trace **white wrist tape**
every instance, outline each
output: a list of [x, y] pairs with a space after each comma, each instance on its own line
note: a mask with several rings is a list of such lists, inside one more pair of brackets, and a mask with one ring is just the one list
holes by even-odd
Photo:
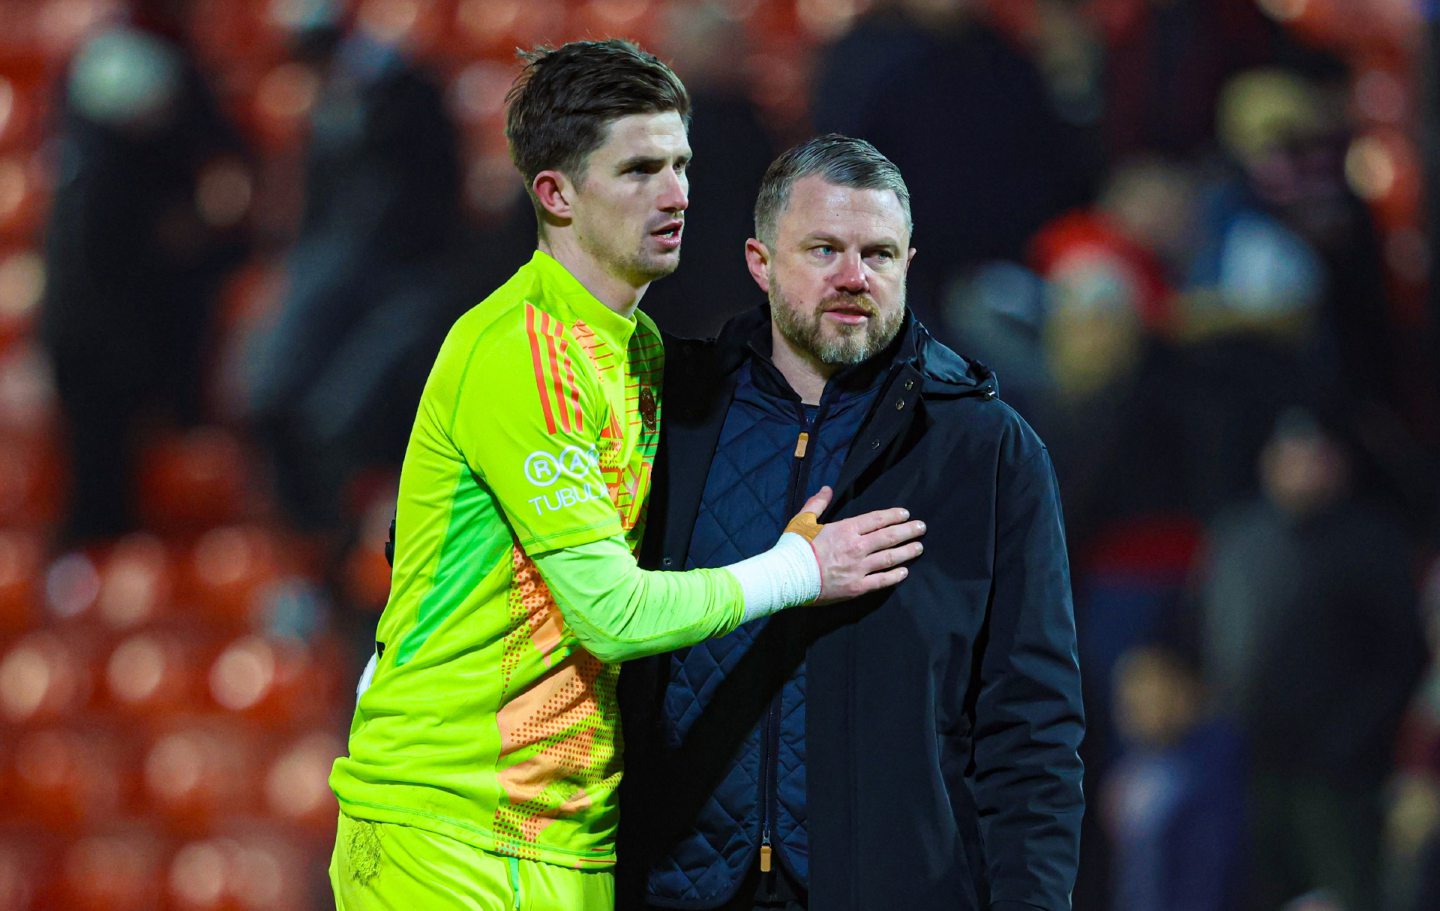
[[772, 614], [780, 610], [814, 601], [821, 593], [822, 581], [819, 564], [810, 542], [803, 536], [794, 532], [785, 532], [771, 549], [761, 554], [725, 567], [740, 583], [744, 596], [743, 623]]

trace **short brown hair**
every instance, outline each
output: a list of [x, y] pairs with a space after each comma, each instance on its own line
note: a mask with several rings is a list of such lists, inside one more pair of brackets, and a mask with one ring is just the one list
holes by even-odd
[[818, 175], [831, 184], [851, 188], [894, 192], [905, 215], [907, 230], [913, 231], [909, 191], [897, 166], [865, 140], [832, 133], [813, 138], [786, 151], [769, 166], [760, 186], [754, 212], [756, 236], [763, 244], [772, 245], [778, 220], [786, 207], [794, 184], [804, 177]]
[[540, 171], [560, 170], [578, 183], [582, 181], [587, 157], [604, 142], [609, 122], [627, 115], [678, 112], [688, 127], [691, 101], [678, 76], [659, 58], [620, 38], [600, 41], [576, 41], [554, 49], [545, 46], [520, 54], [525, 66], [505, 99], [508, 106], [506, 134], [512, 159], [533, 198], [533, 180]]

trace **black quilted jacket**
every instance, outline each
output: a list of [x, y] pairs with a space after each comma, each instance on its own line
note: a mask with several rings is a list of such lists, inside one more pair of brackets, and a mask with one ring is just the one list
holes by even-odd
[[[926, 552], [902, 586], [839, 606], [805, 608], [807, 796], [810, 842], [810, 908], [814, 911], [1067, 909], [1076, 871], [1083, 801], [1078, 747], [1084, 729], [1069, 578], [1059, 499], [1047, 451], [1028, 425], [999, 398], [991, 371], [939, 345], [913, 317], [889, 355], [896, 359], [876, 406], [850, 450], [826, 521], [899, 504], [927, 522]], [[682, 568], [708, 468], [740, 365], [753, 354], [746, 341], [764, 328], [769, 313], [763, 308], [733, 319], [717, 341], [668, 341], [662, 443], [654, 478], [643, 562], [652, 568]], [[694, 817], [729, 758], [721, 749], [658, 751], [654, 738], [661, 661], [628, 665], [620, 677], [626, 772], [622, 787], [617, 906], [638, 908], [639, 881], [674, 830]], [[723, 726], [726, 706], [712, 701], [706, 712]]]

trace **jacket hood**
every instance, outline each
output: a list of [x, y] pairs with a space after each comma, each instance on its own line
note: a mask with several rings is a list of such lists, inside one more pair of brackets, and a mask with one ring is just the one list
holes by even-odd
[[[888, 370], [910, 366], [924, 377], [923, 394], [935, 396], [982, 395], [989, 399], [998, 396], [998, 379], [990, 368], [977, 360], [960, 355], [934, 338], [907, 307], [903, 325], [895, 341], [864, 366], [875, 367], [878, 360], [889, 358]], [[765, 303], [734, 317], [724, 325], [716, 339], [721, 369], [726, 375], [739, 368], [751, 353], [769, 357], [771, 349], [769, 304]]]

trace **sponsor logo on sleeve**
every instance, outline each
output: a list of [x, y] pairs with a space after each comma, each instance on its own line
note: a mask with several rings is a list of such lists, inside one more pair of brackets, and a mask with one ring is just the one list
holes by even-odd
[[532, 486], [545, 489], [541, 494], [528, 500], [538, 515], [562, 510], [578, 504], [606, 496], [606, 490], [600, 478], [600, 466], [598, 450], [594, 447], [586, 450], [571, 444], [556, 454], [539, 449], [529, 454], [523, 464], [524, 475]]

